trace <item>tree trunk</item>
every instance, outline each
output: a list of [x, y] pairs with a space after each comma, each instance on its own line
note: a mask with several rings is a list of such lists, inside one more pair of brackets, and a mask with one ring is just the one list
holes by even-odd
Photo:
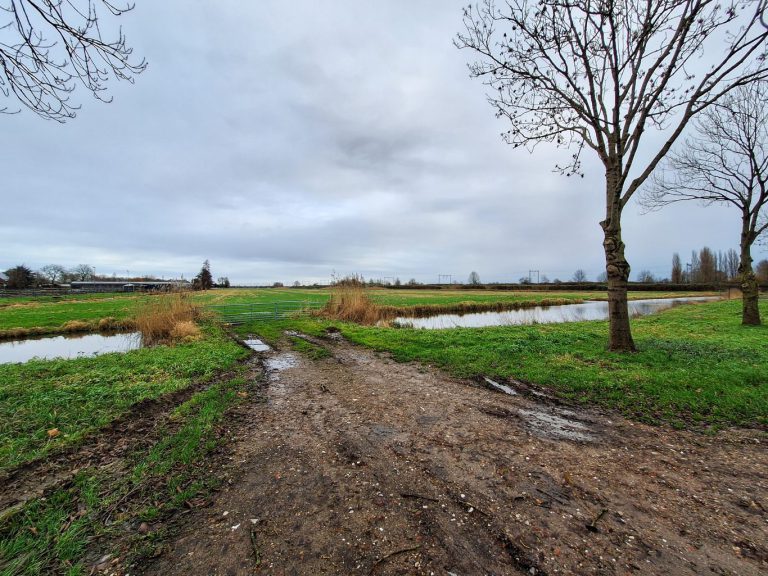
[[[758, 282], [752, 267], [751, 246], [752, 234], [747, 230], [742, 231], [740, 247], [740, 261], [738, 269], [742, 294], [742, 325], [760, 325], [761, 323], [758, 304], [759, 292]], [[748, 229], [748, 222], [746, 226]]]
[[621, 216], [620, 195], [618, 189], [618, 171], [608, 168], [606, 172], [607, 198], [607, 219], [600, 223], [604, 233], [604, 246], [608, 287], [609, 323], [609, 350], [613, 351], [630, 352], [637, 351], [631, 333], [627, 297], [627, 290], [630, 268], [624, 253], [624, 245], [621, 238]]

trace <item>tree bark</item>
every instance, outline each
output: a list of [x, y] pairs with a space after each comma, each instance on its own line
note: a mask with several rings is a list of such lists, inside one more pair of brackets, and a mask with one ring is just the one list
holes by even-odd
[[608, 290], [609, 320], [609, 351], [634, 352], [636, 348], [631, 333], [627, 296], [627, 289], [630, 272], [630, 266], [625, 257], [624, 251], [625, 247], [621, 237], [621, 205], [619, 191], [619, 170], [608, 167], [606, 171], [607, 199], [607, 219], [600, 223], [604, 233], [604, 240], [603, 244], [605, 253]]
[[752, 235], [749, 230], [748, 217], [742, 229], [740, 248], [740, 261], [738, 269], [742, 294], [742, 325], [760, 325], [761, 322], [758, 303], [759, 293], [759, 289], [758, 282], [752, 267], [751, 247], [752, 243]]

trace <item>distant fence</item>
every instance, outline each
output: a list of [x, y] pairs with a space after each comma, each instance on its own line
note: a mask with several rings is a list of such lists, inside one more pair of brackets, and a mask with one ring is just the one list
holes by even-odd
[[214, 305], [205, 307], [215, 313], [222, 322], [229, 324], [240, 324], [248, 322], [263, 322], [274, 321], [309, 313], [324, 306], [324, 302], [302, 301], [279, 301], [275, 302], [260, 302]]

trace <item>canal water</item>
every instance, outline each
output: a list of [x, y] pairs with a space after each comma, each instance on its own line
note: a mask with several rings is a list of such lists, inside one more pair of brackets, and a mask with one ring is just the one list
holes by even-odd
[[101, 354], [117, 352], [125, 352], [140, 348], [142, 344], [140, 333], [102, 334], [68, 335], [26, 339], [14, 341], [0, 342], [0, 364], [17, 363], [25, 362], [34, 358], [41, 359], [66, 359], [86, 357], [93, 357]]
[[[604, 320], [608, 318], [608, 302], [596, 301], [584, 303], [531, 308], [501, 312], [474, 313], [461, 315], [453, 314], [444, 314], [421, 318], [397, 318], [394, 322], [397, 326], [427, 329], [443, 329], [461, 327], [484, 327], [506, 325], [521, 325], [544, 324], [574, 322], [594, 320]], [[635, 300], [629, 302], [629, 311], [631, 316], [636, 317], [648, 315], [683, 304], [718, 300], [718, 297], [683, 297], [679, 298]]]

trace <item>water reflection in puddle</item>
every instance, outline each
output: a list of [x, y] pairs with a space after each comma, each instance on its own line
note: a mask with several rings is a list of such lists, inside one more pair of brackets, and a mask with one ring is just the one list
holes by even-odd
[[[608, 319], [608, 302], [586, 302], [585, 303], [533, 308], [501, 312], [472, 313], [463, 315], [445, 314], [422, 318], [398, 318], [393, 322], [400, 326], [427, 329], [442, 329], [460, 327], [482, 327], [508, 325], [524, 325], [558, 323]], [[720, 299], [716, 297], [683, 297], [679, 298], [636, 300], [629, 302], [629, 311], [631, 316], [642, 316], [687, 303], [712, 301]]]
[[269, 372], [278, 372], [295, 367], [297, 362], [296, 356], [289, 353], [284, 353], [265, 359], [264, 363], [265, 369]]
[[496, 390], [510, 395], [517, 395], [517, 393], [514, 389], [509, 386], [496, 382], [490, 378], [484, 377], [484, 381], [491, 387]]
[[91, 357], [107, 353], [124, 352], [140, 348], [142, 344], [140, 333], [135, 333], [67, 335], [37, 338], [5, 342], [0, 342], [0, 364], [17, 363], [25, 362], [34, 358], [43, 360]]
[[265, 343], [261, 340], [256, 338], [249, 338], [243, 341], [246, 345], [255, 351], [260, 352], [265, 352], [271, 350], [271, 347]]
[[585, 424], [565, 417], [574, 413], [567, 411], [562, 411], [560, 415], [554, 413], [537, 410], [530, 410], [520, 409], [518, 412], [526, 421], [533, 431], [543, 436], [558, 439], [564, 439], [587, 442], [593, 440], [592, 435], [588, 433], [589, 429]]

